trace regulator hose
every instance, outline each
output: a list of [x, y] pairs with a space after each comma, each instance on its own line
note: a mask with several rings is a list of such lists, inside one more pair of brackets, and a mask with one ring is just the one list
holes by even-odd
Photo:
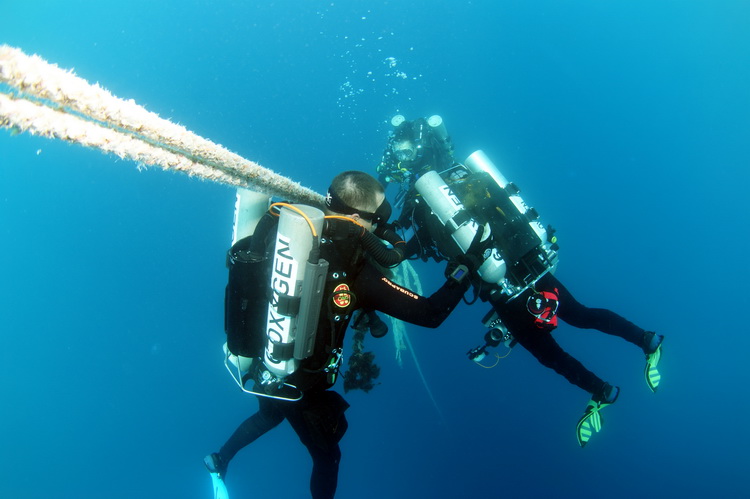
[[[362, 236], [362, 244], [364, 248], [373, 259], [379, 264], [386, 267], [395, 267], [404, 260], [406, 244], [401, 237], [392, 230], [383, 227], [379, 227], [372, 233], [366, 231]], [[381, 239], [391, 244], [394, 248], [389, 248], [382, 243]]]

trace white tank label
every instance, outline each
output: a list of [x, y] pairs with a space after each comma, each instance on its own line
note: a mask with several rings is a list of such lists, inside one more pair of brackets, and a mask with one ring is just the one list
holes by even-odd
[[440, 187], [444, 194], [447, 199], [451, 201], [454, 207], [458, 209], [463, 206], [458, 198], [447, 185], [442, 185]]
[[267, 320], [267, 333], [269, 338], [276, 342], [289, 342], [291, 318], [278, 313], [278, 303], [279, 295], [287, 295], [294, 296], [296, 289], [296, 284], [298, 268], [298, 263], [291, 255], [289, 239], [279, 236], [277, 240], [271, 280], [272, 295]]

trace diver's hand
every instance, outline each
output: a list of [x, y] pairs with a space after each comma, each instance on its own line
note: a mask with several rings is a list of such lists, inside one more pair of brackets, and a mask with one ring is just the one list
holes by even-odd
[[458, 264], [466, 267], [472, 279], [479, 278], [478, 270], [481, 266], [483, 262], [478, 255], [470, 254], [460, 254], [451, 260]]
[[468, 267], [460, 262], [456, 259], [452, 259], [447, 263], [444, 275], [449, 282], [467, 287], [470, 283], [470, 271]]

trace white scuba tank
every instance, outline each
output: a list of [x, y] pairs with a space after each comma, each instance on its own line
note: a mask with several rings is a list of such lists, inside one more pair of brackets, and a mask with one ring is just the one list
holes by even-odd
[[311, 248], [319, 243], [324, 224], [324, 213], [319, 209], [304, 205], [295, 205], [304, 215], [288, 207], [281, 208], [273, 259], [271, 279], [271, 298], [268, 309], [266, 333], [267, 341], [264, 353], [264, 365], [281, 380], [296, 370], [300, 361], [312, 353], [325, 283], [328, 265], [324, 260], [309, 262]]
[[270, 202], [270, 198], [268, 195], [245, 189], [238, 188], [236, 197], [233, 228], [232, 246], [238, 241], [253, 234], [258, 222], [268, 210]]
[[446, 142], [448, 139], [448, 134], [443, 120], [441, 116], [437, 115], [432, 115], [427, 119], [427, 123], [431, 128], [435, 136], [442, 142]]
[[[466, 253], [474, 239], [479, 229], [478, 223], [468, 216], [461, 217], [460, 214], [465, 213], [463, 204], [436, 171], [428, 171], [414, 184], [417, 190], [463, 252]], [[499, 284], [504, 279], [507, 265], [495, 247], [487, 249], [483, 255], [484, 261], [476, 271], [484, 281], [495, 284]], [[485, 225], [482, 241], [491, 235], [489, 225]]]
[[[495, 165], [482, 150], [478, 150], [473, 153], [465, 160], [465, 164], [471, 172], [476, 173], [484, 172], [489, 174], [502, 189], [505, 189], [509, 183], [505, 176], [503, 176]], [[541, 240], [543, 245], [547, 243], [547, 232], [544, 227], [535, 216], [530, 216], [530, 220], [529, 224], [534, 231]], [[509, 198], [521, 214], [528, 214], [531, 209], [517, 193], [510, 194]]]
[[391, 120], [391, 125], [395, 128], [399, 127], [402, 123], [403, 124], [406, 120], [404, 116], [399, 114], [400, 115], [395, 115]]

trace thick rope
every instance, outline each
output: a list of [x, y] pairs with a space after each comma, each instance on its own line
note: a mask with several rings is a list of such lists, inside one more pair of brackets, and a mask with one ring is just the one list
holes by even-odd
[[29, 56], [17, 49], [2, 44], [0, 48], [0, 83], [16, 89], [10, 93], [0, 88], [0, 126], [51, 138], [55, 138], [91, 147], [148, 165], [156, 165], [206, 179], [252, 190], [315, 206], [323, 206], [323, 197], [311, 190], [254, 162], [250, 161], [155, 114], [138, 105], [134, 101], [117, 98], [106, 90], [52, 64], [37, 56]]

